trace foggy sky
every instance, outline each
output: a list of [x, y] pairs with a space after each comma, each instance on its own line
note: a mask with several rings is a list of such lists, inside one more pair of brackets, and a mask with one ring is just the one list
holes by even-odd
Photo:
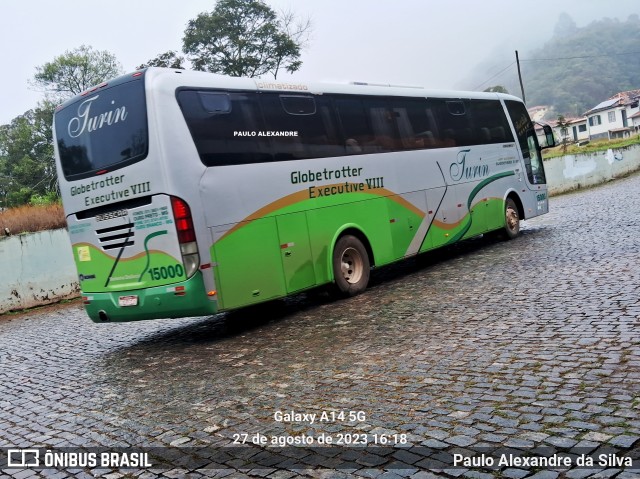
[[[392, 1], [347, 0], [265, 0], [275, 9], [290, 8], [301, 16], [311, 16], [313, 23], [313, 33], [308, 47], [303, 53], [301, 70], [293, 76], [281, 72], [279, 80], [360, 81], [413, 85], [445, 89], [482, 89], [500, 82], [500, 75], [487, 83], [482, 83], [513, 61], [513, 50], [519, 50], [522, 59], [528, 50], [540, 48], [550, 37], [560, 13], [567, 12], [580, 27], [603, 17], [625, 20], [631, 14], [640, 13], [638, 0], [539, 0], [535, 2], [522, 2], [511, 0], [439, 0], [396, 0]], [[15, 117], [36, 106], [44, 95], [29, 85], [37, 67], [82, 44], [113, 53], [127, 72], [166, 50], [181, 50], [182, 38], [187, 22], [199, 13], [213, 10], [213, 0], [114, 0], [92, 3], [85, 0], [0, 0], [0, 61], [3, 73], [0, 80], [0, 124], [8, 123]], [[497, 60], [496, 67], [487, 71], [488, 78], [470, 79], [471, 73], [478, 64], [493, 58]], [[504, 74], [514, 74], [512, 68]]]

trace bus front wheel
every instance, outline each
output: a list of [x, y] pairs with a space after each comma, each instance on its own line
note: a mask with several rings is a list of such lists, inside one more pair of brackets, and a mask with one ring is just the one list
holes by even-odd
[[513, 239], [517, 237], [519, 233], [520, 229], [520, 217], [517, 206], [515, 202], [512, 198], [507, 198], [505, 204], [505, 222], [504, 233], [507, 239]]
[[335, 246], [333, 256], [333, 271], [334, 275], [336, 292], [343, 297], [348, 297], [356, 295], [364, 291], [368, 283], [370, 275], [370, 261], [366, 249], [360, 240], [354, 236], [350, 235], [345, 235], [338, 240]]

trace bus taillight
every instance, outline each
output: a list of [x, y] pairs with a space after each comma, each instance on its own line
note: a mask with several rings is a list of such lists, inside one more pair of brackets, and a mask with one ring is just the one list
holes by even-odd
[[197, 270], [199, 265], [199, 252], [197, 246], [194, 226], [189, 207], [185, 201], [176, 197], [171, 197], [171, 201], [174, 218], [183, 261], [187, 277], [191, 277]]
[[195, 233], [189, 207], [182, 199], [176, 197], [172, 197], [172, 207], [179, 240], [181, 244], [195, 241]]

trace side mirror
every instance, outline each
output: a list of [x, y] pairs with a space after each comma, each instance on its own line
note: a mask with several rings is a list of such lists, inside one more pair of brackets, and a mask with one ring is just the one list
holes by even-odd
[[541, 150], [542, 149], [550, 148], [556, 146], [554, 135], [551, 127], [547, 124], [543, 124], [537, 123], [542, 126], [544, 134], [544, 141], [539, 141]]
[[553, 132], [551, 126], [547, 125], [544, 125], [543, 128], [545, 134], [546, 142], [546, 148], [554, 147], [555, 145], [555, 140]]

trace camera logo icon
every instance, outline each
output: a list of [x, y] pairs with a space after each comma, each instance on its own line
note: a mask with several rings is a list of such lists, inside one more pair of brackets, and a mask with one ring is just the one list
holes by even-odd
[[7, 454], [7, 467], [11, 468], [14, 467], [37, 467], [40, 465], [39, 454], [39, 449], [8, 449]]

